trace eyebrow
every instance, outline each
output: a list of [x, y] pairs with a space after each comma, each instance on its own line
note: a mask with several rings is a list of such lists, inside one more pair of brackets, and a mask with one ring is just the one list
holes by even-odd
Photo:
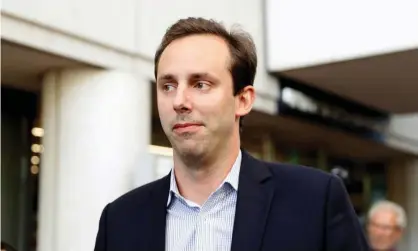
[[[195, 73], [190, 74], [189, 78], [192, 79], [197, 79], [208, 78], [213, 80], [217, 80], [218, 79], [211, 74], [206, 72], [197, 72]], [[176, 79], [175, 75], [171, 74], [163, 74], [158, 78], [157, 82], [164, 81], [169, 81], [174, 80]]]
[[158, 82], [165, 80], [164, 81], [170, 80], [174, 80], [175, 79], [174, 75], [170, 74], [165, 74], [161, 76], [157, 79], [157, 83]]
[[214, 79], [214, 78], [211, 74], [206, 72], [201, 72], [203, 73], [195, 73], [191, 74], [191, 77], [190, 78], [194, 79], [198, 79], [207, 78]]

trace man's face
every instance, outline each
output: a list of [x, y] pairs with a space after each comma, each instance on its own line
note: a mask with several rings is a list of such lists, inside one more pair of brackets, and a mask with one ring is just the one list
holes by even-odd
[[400, 239], [402, 234], [402, 230], [397, 224], [396, 218], [396, 214], [390, 210], [385, 210], [381, 210], [376, 212], [371, 218], [368, 224], [368, 234], [369, 240], [373, 250], [389, 250], [394, 247], [395, 247], [397, 243]]
[[248, 112], [243, 106], [239, 95], [234, 98], [232, 77], [229, 70], [230, 62], [230, 53], [226, 42], [221, 38], [211, 35], [192, 35], [174, 41], [164, 50], [159, 61], [157, 79], [157, 99], [159, 115], [163, 128], [175, 151], [185, 156], [193, 156], [198, 157], [221, 147], [233, 134], [234, 130], [238, 131], [238, 118]]

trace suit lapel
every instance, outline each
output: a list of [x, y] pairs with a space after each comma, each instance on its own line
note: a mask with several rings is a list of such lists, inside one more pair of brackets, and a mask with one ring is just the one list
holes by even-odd
[[236, 211], [233, 232], [231, 251], [235, 251], [252, 250], [250, 251], [260, 250], [265, 227], [270, 208], [270, 206], [274, 193], [273, 183], [270, 178], [271, 174], [268, 168], [261, 162], [253, 158], [248, 154], [242, 150], [242, 160], [239, 181], [238, 193]]
[[166, 207], [170, 186], [170, 174], [160, 180], [161, 182], [155, 190], [150, 193], [151, 201], [149, 210], [150, 224], [145, 231], [148, 231], [148, 244], [147, 250], [161, 251], [165, 251], [166, 233]]

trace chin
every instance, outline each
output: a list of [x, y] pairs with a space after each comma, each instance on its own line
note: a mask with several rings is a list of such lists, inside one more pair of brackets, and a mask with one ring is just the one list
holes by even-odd
[[188, 158], [194, 158], [202, 156], [205, 152], [203, 142], [188, 140], [183, 140], [185, 141], [173, 143], [172, 145], [176, 152], [181, 155]]
[[203, 149], [202, 145], [201, 145], [195, 143], [189, 144], [191, 143], [182, 143], [178, 145], [177, 150], [178, 151], [183, 154], [186, 155], [199, 155], [204, 152]]
[[168, 135], [168, 138], [173, 148], [177, 150], [177, 151], [188, 152], [194, 152], [200, 148], [202, 147], [204, 141], [199, 137], [195, 134], [191, 133], [184, 133], [180, 135], [174, 134], [175, 133]]
[[375, 243], [374, 245], [372, 242], [371, 246], [373, 249], [380, 250], [390, 250], [390, 246], [388, 245], [383, 245]]

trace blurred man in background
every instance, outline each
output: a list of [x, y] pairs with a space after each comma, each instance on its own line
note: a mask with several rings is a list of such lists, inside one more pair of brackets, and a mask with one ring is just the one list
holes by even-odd
[[396, 203], [388, 201], [381, 201], [374, 204], [370, 210], [368, 214], [368, 223], [367, 230], [370, 243], [371, 246], [374, 251], [395, 251], [396, 246], [400, 240], [406, 227], [406, 215], [404, 209]]

